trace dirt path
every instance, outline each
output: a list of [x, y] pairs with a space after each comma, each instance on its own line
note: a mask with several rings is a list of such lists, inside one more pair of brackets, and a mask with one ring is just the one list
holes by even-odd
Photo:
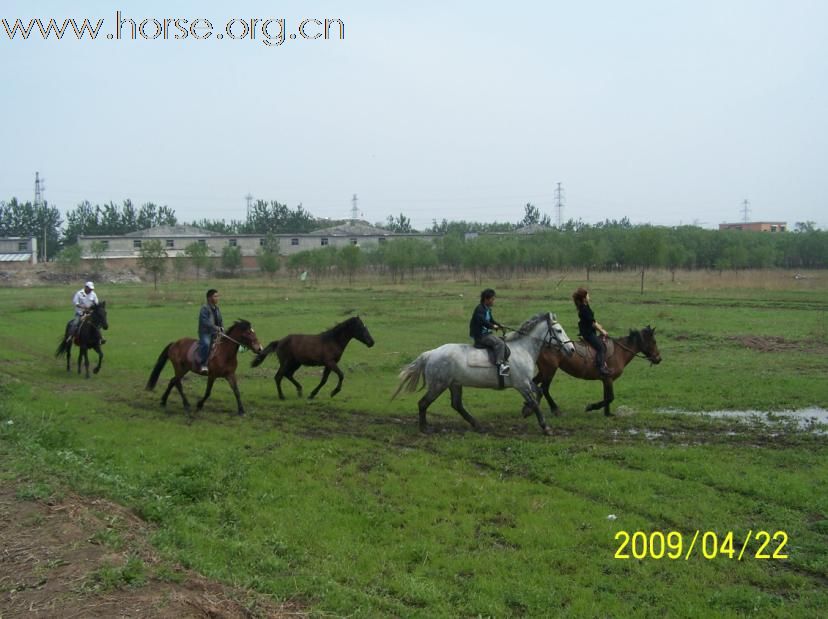
[[298, 605], [278, 605], [265, 596], [231, 588], [160, 560], [148, 542], [149, 526], [124, 508], [105, 500], [68, 495], [56, 501], [20, 500], [17, 489], [7, 484], [0, 488], [0, 619], [17, 617], [38, 618], [196, 618], [303, 617], [308, 614]]

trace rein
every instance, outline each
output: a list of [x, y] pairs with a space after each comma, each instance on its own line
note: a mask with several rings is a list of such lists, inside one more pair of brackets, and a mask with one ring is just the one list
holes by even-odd
[[228, 340], [234, 343], [239, 346], [242, 352], [248, 352], [249, 348], [237, 340], [236, 340], [225, 333], [220, 331], [219, 335], [223, 338]]
[[652, 359], [642, 351], [636, 351], [629, 347], [621, 343], [621, 337], [617, 340], [613, 340], [616, 346], [618, 346], [623, 349], [633, 354], [634, 357], [639, 357], [649, 361], [652, 363]]

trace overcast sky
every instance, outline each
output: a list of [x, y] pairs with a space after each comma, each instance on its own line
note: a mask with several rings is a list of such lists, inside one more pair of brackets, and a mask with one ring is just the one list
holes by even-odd
[[[153, 202], [174, 208], [179, 220], [245, 218], [245, 195], [304, 207], [318, 217], [347, 218], [356, 193], [362, 218], [374, 223], [403, 212], [419, 229], [442, 218], [517, 222], [530, 201], [555, 220], [555, 187], [561, 181], [565, 194], [563, 217], [591, 222], [627, 217], [634, 223], [715, 225], [742, 219], [743, 199], [749, 200], [751, 221], [813, 221], [828, 229], [825, 183], [828, 152], [828, 2], [812, 0], [520, 2], [258, 1], [221, 2], [77, 1], [69, 14], [63, 2], [3, 0], [0, 14], [6, 21], [73, 17], [105, 20], [97, 40], [77, 41], [70, 30], [62, 40], [43, 41], [38, 32], [10, 41], [0, 24], [3, 142], [0, 152], [0, 199], [32, 199], [35, 170], [46, 179], [45, 199], [65, 212], [83, 200]], [[287, 40], [282, 46], [265, 45], [258, 23], [256, 40], [217, 38], [232, 18], [286, 19], [286, 32], [296, 34], [302, 19], [339, 18], [344, 24], [345, 39]], [[170, 22], [168, 40], [110, 40], [117, 10], [138, 23], [145, 19], [208, 19], [214, 26], [210, 39], [173, 39], [177, 31]], [[274, 21], [268, 31], [274, 39], [280, 28]], [[306, 35], [322, 30], [309, 21]]]

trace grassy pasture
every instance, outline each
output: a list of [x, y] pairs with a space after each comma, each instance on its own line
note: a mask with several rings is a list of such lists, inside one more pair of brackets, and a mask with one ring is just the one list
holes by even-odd
[[[340, 365], [346, 375], [342, 393], [330, 400], [331, 380], [315, 401], [300, 400], [285, 380], [286, 401], [277, 401], [272, 379], [275, 358], [252, 370], [249, 354], [241, 356], [240, 387], [249, 416], [237, 419], [232, 392], [220, 381], [194, 423], [188, 424], [175, 391], [165, 412], [157, 402], [172, 371], [167, 367], [155, 392], [142, 389], [159, 353], [168, 341], [193, 334], [206, 283], [169, 283], [157, 290], [137, 285], [99, 286], [108, 303], [110, 327], [102, 373], [87, 382], [53, 357], [75, 290], [60, 288], [0, 289], [0, 306], [6, 327], [0, 355], [0, 450], [3, 480], [18, 484], [26, 496], [44, 498], [65, 488], [118, 500], [155, 525], [154, 544], [166, 556], [216, 579], [307, 604], [314, 612], [362, 616], [821, 616], [828, 607], [828, 451], [824, 435], [668, 412], [730, 409], [776, 411], [828, 404], [828, 274], [820, 271], [800, 280], [785, 272], [732, 274], [648, 273], [643, 296], [636, 274], [592, 274], [589, 284], [575, 274], [485, 282], [499, 290], [495, 316], [510, 326], [545, 308], [556, 311], [571, 337], [577, 334], [577, 317], [568, 295], [578, 284], [590, 287], [597, 317], [613, 336], [653, 324], [664, 361], [658, 368], [635, 359], [616, 386], [615, 419], [581, 412], [586, 403], [599, 399], [600, 385], [558, 375], [552, 393], [566, 414], [549, 420], [557, 434], [544, 438], [534, 418], [522, 419], [518, 393], [465, 390], [465, 402], [487, 431], [475, 434], [442, 397], [430, 407], [435, 435], [422, 436], [416, 429], [416, 395], [389, 401], [399, 369], [423, 351], [449, 341], [466, 341], [468, 319], [481, 287], [468, 281], [412, 280], [397, 286], [380, 280], [330, 281], [305, 286], [295, 281], [219, 280], [226, 323], [239, 316], [252, 322], [263, 344], [291, 332], [316, 333], [358, 311], [378, 344], [371, 350], [353, 341]], [[697, 547], [688, 559], [616, 559], [618, 531], [680, 531], [687, 549], [695, 532], [734, 533], [736, 555], [748, 531], [785, 531], [787, 559], [757, 559], [753, 542], [743, 557], [705, 559]], [[204, 379], [190, 375], [184, 386], [192, 402], [204, 391]], [[313, 368], [296, 373], [307, 394], [320, 376]]]

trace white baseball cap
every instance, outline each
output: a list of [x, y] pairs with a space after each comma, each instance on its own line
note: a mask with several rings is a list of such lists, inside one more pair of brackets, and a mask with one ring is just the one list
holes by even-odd
[[85, 287], [90, 288], [88, 289], [94, 290], [95, 287], [93, 282], [92, 281], [88, 281], [85, 283]]

